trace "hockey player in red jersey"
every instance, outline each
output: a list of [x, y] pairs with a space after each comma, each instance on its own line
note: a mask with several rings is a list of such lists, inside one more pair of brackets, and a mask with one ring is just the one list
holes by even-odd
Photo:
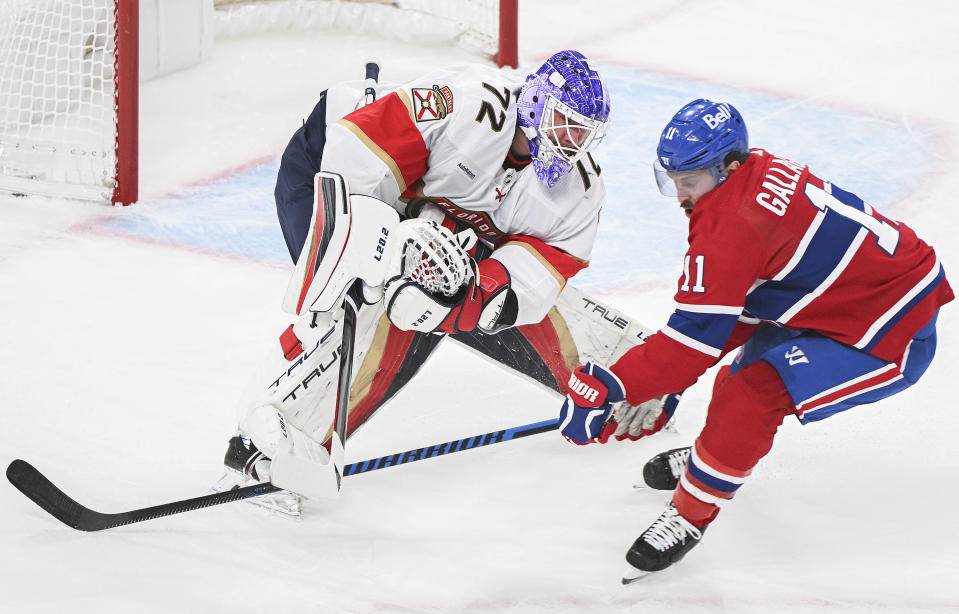
[[[608, 91], [593, 65], [580, 53], [569, 50], [555, 54], [524, 81], [489, 67], [468, 66], [438, 71], [398, 87], [368, 82], [344, 83], [324, 91], [311, 115], [294, 135], [282, 157], [275, 192], [279, 222], [296, 269], [284, 306], [301, 318], [282, 334], [239, 406], [239, 433], [230, 442], [226, 464], [253, 479], [270, 479], [276, 486], [310, 497], [323, 497], [331, 471], [331, 416], [341, 335], [335, 310], [344, 295], [357, 307], [356, 341], [346, 434], [351, 434], [407, 383], [446, 335], [562, 395], [572, 368], [589, 358], [613, 360], [645, 337], [645, 329], [567, 287], [567, 281], [587, 265], [606, 193], [599, 169], [590, 152], [604, 137], [610, 110]], [[385, 206], [384, 224], [374, 224], [370, 254], [387, 269], [379, 279], [364, 278], [349, 287], [329, 286], [358, 276], [351, 255], [362, 238], [360, 218]], [[351, 198], [324, 194], [316, 177], [340, 177]], [[335, 293], [336, 302], [320, 300]]]
[[[605, 442], [636, 415], [621, 415], [612, 405], [623, 399], [633, 406], [660, 395], [687, 388], [731, 350], [742, 347], [731, 365], [722, 367], [716, 378], [704, 428], [691, 448], [666, 451], [648, 463], [643, 475], [653, 487], [675, 489], [669, 508], [634, 542], [626, 557], [630, 567], [624, 582], [664, 569], [684, 556], [771, 448], [778, 426], [791, 414], [805, 425], [858, 405], [875, 402], [915, 384], [929, 365], [936, 348], [936, 323], [939, 307], [955, 298], [936, 253], [905, 224], [884, 217], [856, 195], [814, 175], [807, 166], [749, 146], [746, 124], [733, 105], [700, 99], [681, 108], [661, 133], [654, 176], [663, 194], [676, 197], [689, 219], [689, 245], [675, 297], [677, 307], [663, 328], [607, 368], [590, 362], [574, 371], [561, 412], [562, 434], [575, 443]], [[666, 421], [664, 414], [641, 425], [641, 436], [656, 433]]]

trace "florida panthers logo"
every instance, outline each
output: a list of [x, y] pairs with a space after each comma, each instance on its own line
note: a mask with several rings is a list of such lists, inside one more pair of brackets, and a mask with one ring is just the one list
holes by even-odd
[[444, 119], [453, 109], [453, 95], [449, 87], [441, 88], [435, 84], [431, 89], [425, 88], [412, 88], [413, 106], [417, 122], [433, 121]]

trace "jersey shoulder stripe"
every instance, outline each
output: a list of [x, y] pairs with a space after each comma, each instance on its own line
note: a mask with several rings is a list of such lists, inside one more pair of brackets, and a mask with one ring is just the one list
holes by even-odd
[[776, 318], [781, 323], [786, 324], [807, 306], [826, 292], [841, 276], [859, 250], [868, 233], [865, 229], [860, 229], [837, 263], [829, 262], [818, 272], [825, 275], [818, 285], [804, 294], [783, 313]]
[[937, 257], [931, 270], [890, 309], [873, 322], [864, 335], [853, 346], [868, 351], [874, 348], [887, 332], [891, 330], [906, 314], [934, 291], [945, 279], [945, 272]]
[[717, 348], [701, 342], [674, 329], [669, 325], [662, 327], [660, 332], [667, 337], [687, 347], [712, 357], [717, 358], [721, 356], [722, 352], [721, 348]]
[[510, 246], [516, 246], [526, 250], [554, 277], [561, 287], [565, 286], [566, 281], [588, 266], [589, 262], [575, 257], [540, 240], [529, 236], [512, 235], [505, 237], [503, 241], [497, 244], [497, 250]]
[[428, 170], [426, 163], [429, 153], [422, 135], [414, 122], [408, 97], [402, 90], [392, 93], [374, 103], [349, 114], [337, 122], [353, 134], [378, 158], [390, 169], [402, 193]]
[[[709, 348], [708, 354], [712, 356], [719, 356], [715, 352], [721, 353], [732, 331], [739, 319], [739, 313], [706, 313], [688, 312], [678, 308], [669, 318], [667, 325], [670, 329], [690, 340]], [[690, 346], [701, 351], [700, 347]]]
[[733, 315], [739, 316], [743, 310], [743, 306], [707, 305], [703, 305], [687, 303], [677, 303], [676, 310], [692, 313], [720, 314]]

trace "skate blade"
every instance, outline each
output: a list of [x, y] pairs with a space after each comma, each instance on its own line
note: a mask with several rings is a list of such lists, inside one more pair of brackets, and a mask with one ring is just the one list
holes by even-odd
[[622, 585], [628, 585], [640, 580], [651, 574], [652, 572], [643, 571], [635, 568], [628, 564], [627, 568], [623, 574], [622, 581]]
[[650, 486], [644, 482], [638, 482], [632, 485], [633, 490], [648, 492], [665, 493], [671, 496], [675, 489], [676, 488], [670, 489], [655, 488]]
[[286, 491], [282, 491], [276, 495], [267, 495], [246, 499], [245, 502], [267, 511], [273, 514], [286, 518], [295, 520], [300, 518], [302, 511], [301, 504], [298, 496]]
[[[279, 491], [275, 493], [244, 499], [244, 502], [275, 515], [290, 519], [299, 519], [302, 513], [301, 498], [297, 495], [288, 491]], [[233, 475], [234, 472], [228, 471], [210, 489], [210, 493], [215, 493], [238, 489], [242, 486], [248, 486], [257, 482]]]

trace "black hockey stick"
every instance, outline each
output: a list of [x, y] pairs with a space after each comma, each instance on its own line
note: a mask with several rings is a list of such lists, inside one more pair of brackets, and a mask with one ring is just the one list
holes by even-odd
[[[101, 513], [81, 505], [68, 496], [28, 462], [18, 459], [10, 463], [6, 471], [7, 479], [21, 492], [50, 514], [68, 526], [81, 531], [98, 531], [272, 493], [281, 490], [268, 482], [198, 497], [120, 513]], [[478, 435], [346, 465], [344, 469], [344, 476], [353, 475], [441, 456], [555, 430], [558, 428], [558, 419], [544, 421]]]
[[[335, 432], [345, 453], [345, 447], [347, 436], [347, 430], [351, 380], [355, 338], [356, 318], [356, 309], [351, 299], [347, 298], [343, 302], [344, 317], [338, 378], [336, 404], [336, 411], [334, 423]], [[334, 465], [336, 469], [337, 489], [341, 486], [342, 477], [338, 465]]]

